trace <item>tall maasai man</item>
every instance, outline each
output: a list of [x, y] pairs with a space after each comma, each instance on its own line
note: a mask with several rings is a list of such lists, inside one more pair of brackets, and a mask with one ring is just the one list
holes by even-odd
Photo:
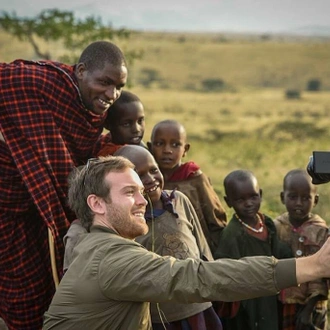
[[50, 61], [33, 61], [17, 60], [8, 64], [0, 64], [0, 209], [0, 315], [5, 321], [9, 329], [42, 329], [42, 317], [52, 298], [57, 281], [61, 276], [64, 249], [62, 239], [74, 217], [69, 210], [66, 202], [67, 192], [67, 177], [72, 168], [83, 163], [98, 152], [105, 142], [109, 142], [109, 136], [102, 135], [103, 124], [109, 108], [119, 97], [127, 79], [127, 65], [123, 54], [119, 48], [110, 42], [100, 41], [91, 44], [83, 51], [77, 64], [72, 66]]

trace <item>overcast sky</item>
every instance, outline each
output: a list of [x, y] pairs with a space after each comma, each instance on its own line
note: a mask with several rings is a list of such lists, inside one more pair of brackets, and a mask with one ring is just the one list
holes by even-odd
[[206, 31], [223, 32], [227, 31], [240, 32], [272, 32], [293, 31], [300, 28], [309, 27], [330, 27], [330, 0], [324, 0], [168, 0], [164, 1], [160, 0], [78, 0], [0, 0], [0, 9], [11, 12], [15, 10], [18, 16], [34, 16], [44, 9], [55, 8], [72, 11], [78, 16], [84, 17], [91, 14], [102, 18], [103, 23], [112, 23], [113, 27], [118, 28], [122, 27], [145, 30], [184, 31]]

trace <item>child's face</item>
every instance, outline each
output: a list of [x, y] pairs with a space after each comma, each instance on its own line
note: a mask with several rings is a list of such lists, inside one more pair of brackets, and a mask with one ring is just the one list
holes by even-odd
[[282, 202], [286, 207], [289, 214], [290, 219], [295, 221], [302, 222], [308, 219], [311, 211], [313, 207], [317, 204], [318, 198], [315, 188], [310, 181], [306, 176], [297, 174], [287, 179], [284, 192], [281, 193], [281, 198]]
[[[145, 126], [145, 122], [144, 109], [142, 103], [138, 101], [126, 103], [121, 105], [117, 115], [114, 124], [110, 123], [111, 127], [112, 142], [116, 144], [122, 145], [127, 144], [139, 145], [144, 136]], [[111, 111], [111, 108], [108, 110]]]
[[233, 208], [240, 219], [245, 220], [253, 220], [260, 208], [261, 200], [261, 191], [256, 180], [251, 178], [243, 181], [234, 181], [230, 182], [230, 186], [227, 190], [227, 196], [224, 197], [228, 206]]
[[151, 202], [155, 203], [159, 201], [160, 199], [164, 184], [163, 177], [154, 158], [150, 152], [144, 149], [143, 150], [140, 155], [131, 160], [135, 166], [135, 170], [139, 176], [143, 184], [145, 189], [145, 193], [150, 197]]
[[179, 127], [169, 124], [165, 124], [158, 127], [156, 131], [154, 132], [153, 139], [150, 144], [150, 149], [156, 160], [161, 170], [168, 170], [173, 169], [181, 165], [182, 158], [185, 156], [186, 152], [189, 148], [189, 144], [186, 144], [186, 139], [185, 132], [181, 131]]

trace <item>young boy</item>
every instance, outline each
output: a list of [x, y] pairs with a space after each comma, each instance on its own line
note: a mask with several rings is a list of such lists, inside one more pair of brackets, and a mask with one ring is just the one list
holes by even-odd
[[[281, 201], [285, 205], [287, 212], [281, 215], [274, 220], [279, 239], [289, 245], [295, 257], [307, 256], [312, 254], [319, 250], [327, 238], [328, 234], [328, 228], [326, 223], [321, 217], [316, 214], [311, 213], [313, 207], [317, 205], [319, 196], [318, 197], [316, 186], [312, 184], [311, 178], [305, 170], [295, 169], [288, 172], [284, 178], [283, 185], [283, 190], [280, 195]], [[328, 284], [326, 280], [320, 280], [302, 284], [297, 287], [286, 289], [281, 292], [279, 297], [282, 305], [281, 321], [280, 328], [286, 330], [297, 329], [326, 329], [327, 323], [327, 316]]]
[[111, 143], [106, 144], [99, 153], [98, 156], [106, 156], [111, 155], [123, 145], [127, 144], [140, 145], [146, 147], [146, 146], [142, 140], [144, 135], [145, 127], [145, 121], [144, 106], [138, 96], [128, 91], [123, 91], [120, 97], [110, 108], [103, 127], [110, 131], [112, 138]]
[[[256, 178], [252, 172], [247, 170], [235, 170], [227, 175], [224, 180], [224, 187], [226, 196], [224, 198], [228, 206], [234, 209], [235, 213], [229, 223], [223, 230], [219, 241], [219, 245], [215, 254], [215, 258], [228, 258], [239, 259], [243, 257], [264, 255], [269, 256], [274, 256], [278, 258], [291, 257], [290, 249], [285, 245], [279, 242], [276, 233], [276, 229], [272, 220], [267, 216], [259, 212], [262, 196], [262, 190], [260, 189]], [[277, 296], [269, 296], [241, 301], [237, 312], [234, 317], [226, 319], [221, 318], [224, 324], [224, 329], [237, 330], [278, 330]]]
[[[163, 190], [163, 177], [153, 156], [148, 150], [139, 146], [127, 145], [116, 151], [115, 156], [122, 156], [129, 159], [135, 166], [135, 169], [139, 176], [145, 188], [146, 198], [148, 202], [145, 218], [149, 227], [149, 231], [146, 235], [137, 237], [136, 241], [143, 245], [149, 250], [153, 251], [160, 255], [169, 255], [181, 259], [192, 258], [214, 260], [204, 236], [196, 214], [189, 200], [185, 195], [178, 191], [171, 191]], [[191, 329], [198, 330], [207, 329], [218, 330], [222, 329], [220, 320], [214, 311], [211, 303], [199, 303], [181, 304], [169, 303], [151, 304], [151, 314], [154, 330], [163, 329], [163, 321], [167, 329]], [[170, 276], [168, 273], [163, 276]]]
[[147, 144], [157, 163], [164, 177], [164, 188], [169, 190], [176, 189], [184, 193], [190, 200], [195, 209], [203, 231], [209, 245], [213, 254], [216, 249], [219, 239], [220, 232], [226, 226], [226, 213], [217, 195], [212, 186], [208, 177], [203, 173], [198, 165], [192, 161], [183, 163], [182, 159], [187, 153], [190, 148], [190, 144], [187, 141], [185, 128], [178, 122], [174, 120], [164, 120], [155, 125], [152, 131], [151, 140]]

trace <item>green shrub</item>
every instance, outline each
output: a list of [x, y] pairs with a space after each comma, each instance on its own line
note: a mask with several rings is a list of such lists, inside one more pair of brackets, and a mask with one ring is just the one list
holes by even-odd
[[216, 78], [214, 79], [205, 79], [201, 81], [203, 91], [208, 91], [212, 92], [217, 91], [221, 91], [223, 90], [225, 86], [225, 82], [221, 79]]
[[146, 68], [141, 70], [140, 75], [138, 81], [138, 83], [142, 85], [147, 88], [151, 87], [152, 83], [154, 82], [158, 82], [162, 80], [160, 73], [157, 70], [153, 69]]
[[307, 90], [310, 91], [320, 91], [321, 87], [321, 83], [320, 79], [310, 79], [307, 83]]
[[288, 89], [285, 91], [285, 95], [287, 99], [299, 99], [301, 98], [301, 94], [299, 90], [295, 89]]

